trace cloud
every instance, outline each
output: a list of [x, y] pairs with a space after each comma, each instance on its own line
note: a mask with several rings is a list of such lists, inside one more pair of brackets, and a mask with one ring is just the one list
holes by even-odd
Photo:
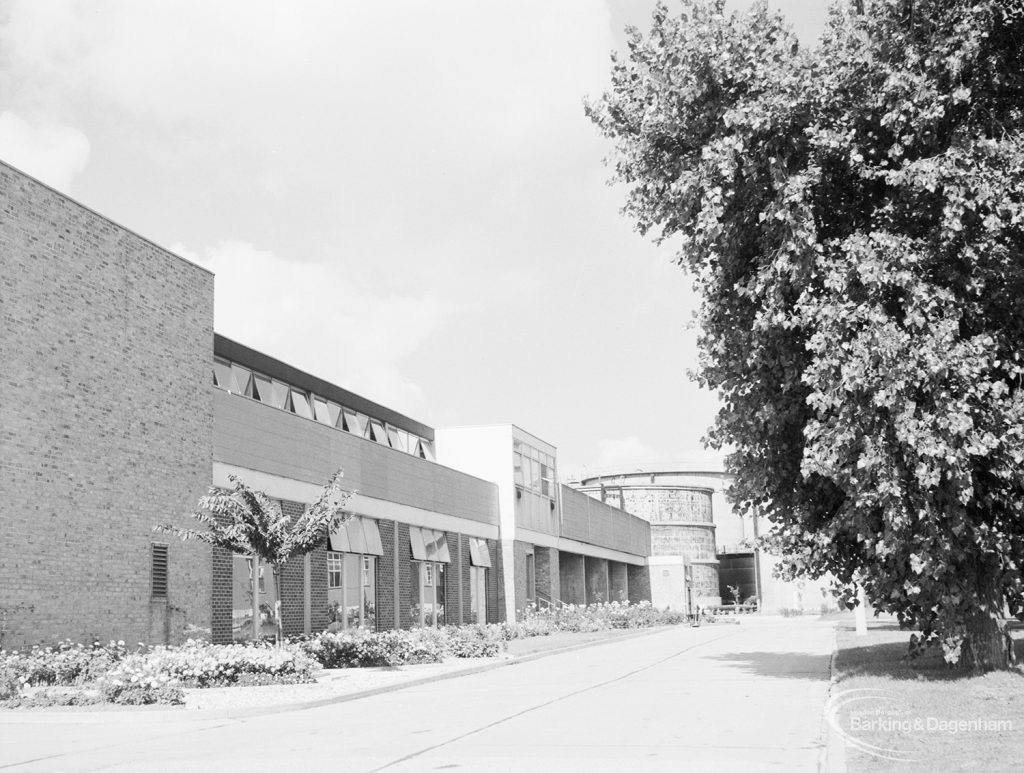
[[0, 158], [52, 187], [65, 192], [69, 191], [73, 180], [87, 165], [90, 152], [89, 139], [81, 132], [69, 126], [33, 125], [11, 111], [5, 111], [0, 116]]
[[224, 335], [387, 406], [421, 419], [427, 402], [414, 373], [403, 373], [400, 363], [463, 309], [427, 294], [417, 296], [376, 293], [342, 264], [293, 262], [242, 241], [224, 241], [197, 251], [176, 243], [170, 250], [215, 271], [215, 330]]

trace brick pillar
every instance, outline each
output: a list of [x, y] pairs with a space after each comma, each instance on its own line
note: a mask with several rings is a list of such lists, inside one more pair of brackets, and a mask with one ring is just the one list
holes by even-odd
[[503, 580], [503, 567], [504, 557], [500, 540], [487, 540], [488, 547], [492, 558], [492, 568], [487, 570], [486, 574], [487, 606], [487, 623], [493, 623], [505, 621], [505, 592]]
[[233, 574], [233, 554], [226, 549], [215, 547], [212, 551], [212, 606], [211, 641], [216, 644], [228, 644], [232, 642]]
[[397, 522], [397, 535], [396, 548], [397, 562], [396, 566], [397, 590], [397, 615], [398, 627], [405, 629], [411, 629], [413, 624], [411, 614], [412, 566], [409, 525]]
[[[277, 589], [279, 594], [283, 633], [288, 636], [299, 635], [303, 633], [305, 617], [304, 561], [302, 557], [290, 559], [281, 568]], [[293, 524], [302, 514], [306, 506], [297, 502], [281, 501], [282, 513], [289, 517]]]
[[461, 580], [462, 608], [462, 615], [460, 619], [461, 624], [468, 624], [477, 622], [473, 619], [471, 612], [471, 597], [472, 590], [470, 586], [471, 580], [471, 555], [469, 547], [469, 538], [464, 536], [460, 536], [459, 543], [459, 555], [462, 567]]
[[445, 621], [447, 625], [460, 625], [462, 621], [463, 580], [462, 575], [463, 567], [461, 559], [460, 544], [461, 539], [459, 534], [446, 531], [445, 535], [449, 551], [450, 562], [446, 568], [445, 603]]
[[396, 626], [396, 615], [395, 592], [397, 575], [395, 557], [396, 525], [394, 521], [380, 520], [378, 524], [383, 554], [378, 558], [376, 584], [376, 627], [378, 631], [393, 630]]

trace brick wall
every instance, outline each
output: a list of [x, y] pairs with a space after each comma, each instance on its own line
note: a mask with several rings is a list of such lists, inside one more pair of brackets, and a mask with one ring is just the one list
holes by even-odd
[[521, 614], [527, 605], [527, 565], [526, 556], [528, 552], [532, 552], [532, 545], [516, 540], [513, 544], [514, 578], [515, 585], [514, 592], [515, 607], [517, 616]]
[[[195, 526], [187, 515], [210, 484], [212, 460], [212, 366], [213, 278], [210, 273], [177, 257], [0, 162], [0, 246], [4, 268], [0, 280], [0, 327], [3, 343], [0, 389], [0, 475], [4, 490], [2, 546], [0, 550], [0, 606], [10, 611], [3, 646], [18, 646], [68, 637], [78, 640], [175, 641], [211, 628], [211, 548], [152, 532], [155, 523]], [[168, 602], [151, 603], [151, 544], [155, 541], [169, 544]]]

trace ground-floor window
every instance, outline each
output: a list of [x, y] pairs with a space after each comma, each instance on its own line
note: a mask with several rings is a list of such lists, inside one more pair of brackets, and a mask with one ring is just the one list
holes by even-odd
[[470, 570], [471, 608], [471, 614], [473, 622], [481, 624], [486, 624], [486, 568], [471, 565]]
[[474, 621], [481, 624], [486, 623], [487, 608], [486, 595], [486, 572], [491, 566], [490, 552], [486, 540], [480, 538], [468, 537], [470, 557], [471, 612]]
[[[254, 632], [252, 622], [252, 589], [253, 559], [235, 554], [232, 558], [232, 637], [235, 641], [252, 639]], [[259, 607], [260, 612], [259, 637], [276, 635], [276, 609], [277, 595], [272, 568], [265, 563], [261, 563], [258, 579]]]
[[435, 627], [445, 625], [445, 594], [446, 568], [444, 563], [425, 561], [412, 561], [412, 577], [410, 601], [410, 609], [413, 626]]
[[329, 620], [333, 623], [340, 623], [342, 628], [363, 628], [376, 629], [376, 557], [372, 555], [328, 551], [327, 563]]

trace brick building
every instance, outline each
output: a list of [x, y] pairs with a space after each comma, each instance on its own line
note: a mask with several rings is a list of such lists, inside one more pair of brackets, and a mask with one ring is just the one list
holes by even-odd
[[646, 567], [651, 534], [642, 520], [557, 485], [554, 448], [512, 427], [499, 465], [481, 469], [457, 462], [464, 454], [497, 457], [495, 447], [480, 433], [475, 451], [454, 434], [450, 462], [437, 446], [444, 433], [213, 332], [213, 274], [161, 248], [0, 162], [0, 256], [2, 260], [0, 356], [5, 399], [0, 406], [0, 647], [69, 639], [174, 642], [201, 633], [223, 642], [251, 633], [251, 566], [247, 559], [152, 531], [157, 523], [195, 526], [187, 515], [210, 485], [227, 487], [235, 474], [279, 503], [284, 513], [297, 518], [337, 468], [345, 469], [345, 485], [357, 492], [346, 505], [355, 517], [308, 556], [290, 562], [276, 578], [266, 570], [259, 580], [261, 622], [269, 628], [279, 613], [286, 634], [318, 631], [331, 624], [385, 629], [507, 619], [531, 601], [641, 600], [650, 596]]

